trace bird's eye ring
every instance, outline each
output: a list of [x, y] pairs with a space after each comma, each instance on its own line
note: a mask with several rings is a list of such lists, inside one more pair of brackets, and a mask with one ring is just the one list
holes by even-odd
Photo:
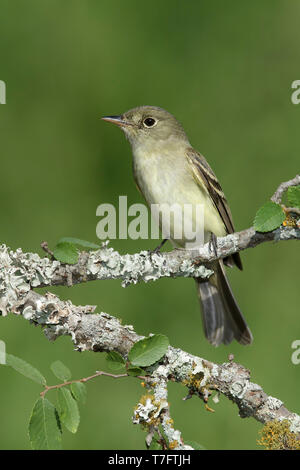
[[149, 117], [148, 117], [144, 119], [143, 123], [145, 127], [150, 128], [156, 125], [157, 123], [156, 119]]

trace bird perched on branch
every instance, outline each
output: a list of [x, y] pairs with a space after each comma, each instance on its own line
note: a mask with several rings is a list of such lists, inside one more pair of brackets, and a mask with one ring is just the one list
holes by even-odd
[[[103, 117], [104, 120], [118, 125], [124, 132], [132, 147], [134, 178], [148, 205], [162, 205], [166, 207], [182, 207], [189, 204], [192, 208], [188, 222], [195, 227], [197, 233], [204, 232], [203, 241], [207, 242], [234, 232], [234, 228], [231, 213], [226, 199], [217, 178], [204, 157], [191, 146], [183, 128], [173, 115], [161, 108], [152, 106], [142, 106], [130, 110], [121, 115]], [[213, 266], [214, 274], [207, 280], [195, 278], [198, 293], [202, 308], [203, 325], [206, 338], [212, 345], [229, 344], [234, 338], [243, 345], [252, 343], [252, 335], [234, 297], [225, 274], [224, 264], [231, 267], [236, 265], [240, 270], [243, 266], [238, 252], [222, 260], [214, 261]], [[174, 246], [188, 248], [192, 241], [182, 229], [182, 219], [175, 218], [174, 213], [169, 228], [169, 237]], [[196, 206], [204, 208], [203, 226], [200, 227], [196, 214]], [[161, 224], [162, 217], [158, 220]]]

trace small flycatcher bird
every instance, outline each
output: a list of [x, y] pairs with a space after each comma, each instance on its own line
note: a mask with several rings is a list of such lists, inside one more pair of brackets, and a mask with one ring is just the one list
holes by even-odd
[[[212, 237], [221, 237], [234, 232], [234, 228], [231, 213], [226, 199], [217, 178], [204, 157], [192, 148], [182, 126], [173, 115], [161, 108], [152, 106], [142, 106], [130, 110], [121, 115], [108, 116], [101, 118], [117, 125], [123, 130], [131, 145], [133, 156], [133, 171], [136, 184], [149, 206], [153, 204], [166, 204], [170, 206], [176, 204], [182, 207], [187, 203], [194, 207], [198, 204], [202, 204], [204, 208], [204, 241], [208, 242]], [[205, 336], [212, 345], [229, 344], [234, 338], [240, 343], [245, 345], [252, 343], [252, 335], [234, 297], [225, 274], [224, 264], [230, 267], [236, 266], [242, 270], [242, 265], [239, 252], [213, 263], [214, 274], [207, 280], [195, 278], [199, 298], [202, 305], [202, 315]], [[170, 239], [173, 245], [186, 248], [191, 239], [184, 239], [184, 233], [179, 240], [175, 236], [174, 218], [170, 228]], [[195, 216], [194, 211], [191, 216], [195, 224]]]

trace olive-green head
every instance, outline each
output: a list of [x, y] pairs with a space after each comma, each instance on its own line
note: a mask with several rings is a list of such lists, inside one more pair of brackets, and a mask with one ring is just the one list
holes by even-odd
[[142, 145], [154, 147], [158, 144], [163, 145], [168, 142], [172, 141], [173, 143], [177, 141], [183, 143], [188, 143], [187, 137], [181, 125], [172, 114], [161, 108], [153, 106], [142, 106], [130, 110], [121, 115], [113, 116], [107, 116], [102, 118], [103, 120], [114, 123], [120, 127], [124, 131], [126, 136], [129, 140], [133, 147]]

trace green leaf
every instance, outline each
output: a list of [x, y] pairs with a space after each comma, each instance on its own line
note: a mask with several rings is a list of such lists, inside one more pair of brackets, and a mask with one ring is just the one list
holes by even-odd
[[288, 195], [288, 203], [290, 207], [300, 208], [300, 185], [297, 186], [291, 187], [288, 188], [287, 197]]
[[71, 373], [69, 369], [59, 360], [58, 360], [54, 362], [53, 362], [50, 367], [55, 376], [61, 380], [65, 382], [71, 379]]
[[79, 425], [80, 419], [79, 411], [77, 403], [71, 394], [70, 390], [65, 387], [58, 389], [59, 416], [61, 421], [67, 428], [71, 433], [76, 433]]
[[134, 344], [129, 353], [128, 357], [130, 361], [133, 366], [149, 366], [156, 362], [163, 357], [167, 350], [169, 345], [169, 341], [167, 337], [163, 335], [158, 334], [141, 340]]
[[194, 448], [192, 449], [199, 450], [206, 450], [205, 447], [204, 447], [200, 444], [194, 441], [184, 441], [185, 444], [190, 446]]
[[61, 242], [56, 245], [53, 251], [54, 258], [61, 262], [67, 264], [76, 264], [78, 260], [78, 251], [75, 245], [71, 243], [67, 242]]
[[43, 376], [38, 370], [28, 363], [24, 361], [24, 360], [10, 354], [6, 354], [6, 365], [10, 366], [11, 367], [21, 374], [34, 381], [42, 385], [46, 385], [46, 380]]
[[73, 396], [77, 401], [81, 401], [82, 403], [86, 403], [87, 389], [85, 384], [81, 382], [75, 382], [71, 384], [71, 391]]
[[133, 376], [139, 376], [144, 375], [146, 374], [144, 370], [139, 367], [128, 367], [127, 371], [128, 375]]
[[116, 371], [125, 368], [125, 361], [122, 356], [118, 353], [114, 351], [110, 351], [107, 355], [106, 357], [107, 365], [110, 370]]
[[29, 436], [32, 448], [36, 450], [59, 450], [62, 448], [61, 441], [61, 430], [57, 411], [52, 403], [45, 398], [39, 398], [35, 404], [30, 418], [28, 432], [29, 430]]
[[71, 237], [63, 237], [57, 242], [59, 243], [63, 243], [65, 242], [70, 243], [74, 245], [80, 250], [88, 251], [91, 250], [96, 250], [101, 248], [101, 246], [90, 242], [88, 241], [75, 238]]
[[285, 214], [281, 206], [271, 201], [269, 201], [260, 208], [257, 212], [254, 221], [254, 229], [259, 232], [268, 232], [273, 230], [279, 227], [285, 219]]

